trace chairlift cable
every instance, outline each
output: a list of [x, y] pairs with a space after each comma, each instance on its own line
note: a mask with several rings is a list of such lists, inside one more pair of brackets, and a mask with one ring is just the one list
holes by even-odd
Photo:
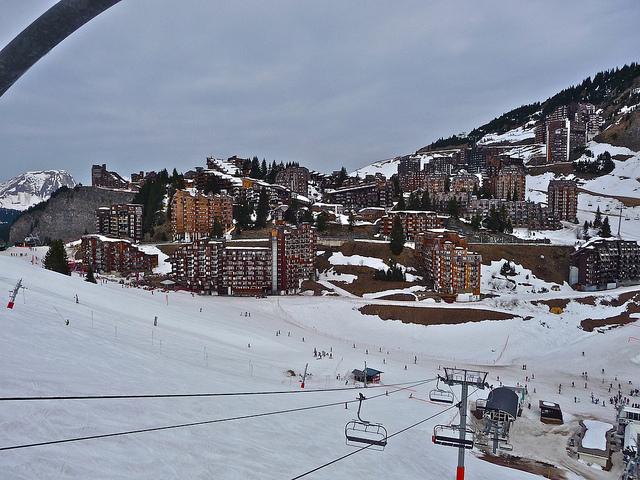
[[[65, 439], [48, 441], [28, 444], [0, 447], [0, 451], [14, 450], [18, 449], [74, 442], [95, 439], [105, 438], [158, 431], [220, 423], [229, 421], [263, 417], [280, 414], [290, 413], [342, 405], [346, 402], [341, 401], [327, 404], [317, 405], [256, 414], [247, 415], [197, 422], [141, 429], [122, 432], [118, 432]], [[139, 398], [139, 396], [132, 396], [128, 397], [118, 396], [114, 398]], [[386, 396], [386, 392], [369, 398], [376, 398], [382, 396]], [[42, 397], [46, 400], [57, 399], [56, 397]], [[291, 393], [289, 392], [261, 392], [264, 393]], [[101, 397], [78, 397], [83, 399], [88, 398], [103, 398]], [[428, 381], [424, 381], [413, 386], [417, 386]], [[347, 403], [355, 402], [359, 400], [352, 400]], [[346, 390], [344, 389], [333, 389], [336, 390]], [[29, 398], [31, 401], [35, 398]], [[231, 394], [222, 394], [225, 395], [233, 395]], [[353, 390], [352, 388], [347, 390]]]
[[[296, 480], [306, 476], [317, 471], [340, 461], [364, 450], [372, 447], [372, 445], [366, 445], [355, 450], [349, 453], [324, 464], [306, 472], [297, 476], [292, 478], [291, 480]], [[398, 431], [392, 434], [387, 436], [388, 439], [402, 433], [436, 417], [437, 416], [446, 412], [451, 409], [457, 407], [453, 405], [433, 415], [413, 424]]]
[[135, 430], [79, 437], [28, 444], [0, 447], [0, 451], [13, 450], [32, 447], [51, 445], [87, 440], [120, 436], [180, 428], [198, 426], [225, 422], [229, 421], [263, 417], [280, 414], [290, 413], [341, 405], [345, 403], [341, 401], [328, 404], [309, 406], [263, 413], [247, 415], [211, 420], [181, 424], [158, 427], [153, 427]]
[[[129, 395], [95, 395], [57, 396], [45, 396], [29, 397], [25, 396], [19, 397], [0, 397], [0, 401], [34, 401], [57, 400], [72, 400], [119, 399], [168, 398], [186, 398], [209, 397], [242, 396], [265, 395], [290, 394], [294, 394], [318, 392], [335, 392], [354, 391], [353, 387], [341, 388], [311, 389], [299, 390], [272, 391], [244, 392], [230, 392], [208, 393], [182, 394], [151, 394]], [[435, 379], [428, 379], [419, 381], [399, 383], [395, 385], [402, 386], [407, 385], [416, 386], [433, 381]], [[382, 388], [386, 385], [374, 385], [366, 388]]]

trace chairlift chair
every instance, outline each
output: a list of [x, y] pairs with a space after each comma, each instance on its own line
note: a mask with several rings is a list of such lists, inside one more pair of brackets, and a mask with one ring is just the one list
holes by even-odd
[[430, 391], [429, 396], [430, 401], [439, 403], [452, 404], [454, 403], [454, 397], [453, 392], [445, 390], [439, 388], [439, 378], [437, 383], [436, 388]]
[[350, 446], [359, 446], [366, 445], [375, 450], [383, 450], [387, 444], [387, 431], [383, 425], [378, 423], [374, 423], [364, 420], [360, 416], [360, 411], [362, 402], [365, 398], [361, 392], [358, 399], [359, 403], [357, 414], [358, 419], [349, 421], [345, 426], [345, 443]]
[[460, 439], [460, 433], [461, 429], [459, 425], [435, 425], [432, 439], [433, 443], [441, 445], [457, 447], [463, 447], [466, 449], [472, 449], [474, 445], [474, 431], [470, 428], [465, 428], [463, 437]]
[[512, 451], [513, 449], [513, 445], [507, 442], [499, 442], [498, 448], [505, 451]]

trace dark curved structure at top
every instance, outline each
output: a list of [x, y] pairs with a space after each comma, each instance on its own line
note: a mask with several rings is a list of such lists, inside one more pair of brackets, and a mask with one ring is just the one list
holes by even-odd
[[121, 0], [61, 0], [42, 15], [25, 29], [0, 51], [0, 97], [33, 65], [63, 40], [86, 23]]

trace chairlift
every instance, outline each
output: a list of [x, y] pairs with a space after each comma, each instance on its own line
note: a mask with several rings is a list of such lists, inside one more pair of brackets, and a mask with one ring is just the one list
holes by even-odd
[[430, 391], [429, 396], [430, 401], [439, 403], [452, 404], [454, 403], [454, 397], [453, 392], [445, 390], [439, 388], [439, 378], [437, 383], [436, 388]]
[[513, 449], [513, 445], [507, 442], [500, 442], [498, 446], [499, 449], [506, 451], [512, 451]]
[[489, 445], [489, 440], [487, 436], [483, 434], [479, 434], [475, 437], [474, 444], [476, 446], [485, 447]]
[[357, 414], [358, 420], [352, 420], [345, 425], [345, 443], [350, 446], [359, 446], [366, 445], [375, 450], [383, 450], [387, 444], [387, 431], [383, 425], [378, 423], [374, 423], [364, 420], [360, 416], [362, 401], [366, 399], [362, 393], [359, 393], [359, 404]]
[[464, 433], [461, 439], [461, 429], [459, 425], [435, 425], [432, 440], [434, 444], [457, 447], [462, 447], [466, 449], [472, 449], [474, 445], [474, 431], [470, 428], [465, 428]]

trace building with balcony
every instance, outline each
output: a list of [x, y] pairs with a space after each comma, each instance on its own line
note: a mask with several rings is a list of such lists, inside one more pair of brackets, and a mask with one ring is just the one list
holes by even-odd
[[171, 256], [173, 278], [181, 285], [190, 290], [213, 294], [244, 295], [281, 294], [297, 292], [303, 280], [315, 277], [316, 240], [316, 229], [306, 223], [296, 227], [275, 227], [268, 239], [225, 241], [212, 241], [208, 239], [201, 239], [179, 246]]
[[570, 255], [570, 286], [582, 290], [598, 290], [617, 287], [620, 282], [637, 282], [640, 278], [640, 247], [636, 241], [613, 238], [594, 238], [583, 245]]
[[143, 206], [139, 204], [118, 204], [107, 207], [101, 207], [95, 210], [97, 231], [100, 234], [118, 238], [127, 238], [137, 242], [143, 239], [143, 234], [142, 224], [143, 216]]
[[148, 272], [158, 266], [158, 255], [148, 254], [144, 252], [127, 240], [121, 239], [117, 239], [95, 234], [83, 236], [81, 240], [81, 250], [83, 263], [85, 267], [92, 266], [95, 271], [104, 272], [115, 272], [125, 275], [142, 272]]
[[409, 211], [390, 211], [381, 219], [382, 223], [382, 234], [389, 238], [395, 217], [398, 216], [401, 218], [406, 240], [413, 240], [415, 236], [428, 230], [441, 228], [444, 222], [448, 217], [439, 215], [432, 211]]
[[289, 189], [289, 190], [305, 197], [309, 197], [308, 182], [309, 184], [310, 175], [309, 170], [305, 167], [291, 166], [277, 172], [275, 179], [276, 184], [281, 185]]
[[392, 205], [393, 188], [390, 182], [384, 181], [365, 183], [352, 186], [339, 188], [339, 189], [325, 191], [324, 198], [325, 203], [334, 203], [342, 204], [346, 210], [357, 211], [366, 207], [388, 207]]
[[415, 237], [415, 254], [417, 263], [424, 268], [426, 278], [432, 281], [436, 292], [448, 295], [456, 295], [464, 293], [476, 296], [480, 294], [481, 255], [468, 251], [466, 238], [455, 232], [440, 229], [423, 232]]
[[575, 180], [555, 179], [549, 182], [547, 194], [547, 204], [549, 209], [559, 220], [563, 220], [571, 222], [577, 222], [578, 194], [577, 184]]
[[105, 164], [100, 165], [92, 165], [91, 174], [92, 186], [113, 189], [127, 189], [129, 186], [129, 182], [122, 177], [117, 173], [108, 171]]
[[210, 237], [216, 218], [226, 233], [233, 225], [233, 212], [232, 197], [225, 194], [212, 194], [204, 195], [197, 192], [191, 192], [187, 190], [178, 190], [174, 195], [171, 206], [171, 223], [173, 240], [183, 240], [190, 241]]

